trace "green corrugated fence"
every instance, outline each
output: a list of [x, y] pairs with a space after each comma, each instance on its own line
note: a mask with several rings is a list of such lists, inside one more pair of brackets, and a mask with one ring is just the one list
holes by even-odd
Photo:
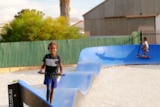
[[[48, 48], [48, 44], [52, 41], [33, 41], [31, 42], [18, 42], [4, 43], [0, 43], [0, 68], [7, 67], [15, 67], [34, 66], [41, 65], [42, 63], [42, 59], [45, 54], [48, 53], [47, 46]], [[54, 41], [57, 42], [58, 46], [58, 53], [61, 57], [63, 62], [63, 64], [76, 64], [78, 60], [79, 54], [82, 49], [88, 47], [100, 46], [115, 45], [135, 44], [139, 44], [140, 42], [139, 36], [139, 32], [133, 32], [131, 36], [119, 36], [101, 37], [91, 37], [83, 39], [75, 40], [58, 40]]]

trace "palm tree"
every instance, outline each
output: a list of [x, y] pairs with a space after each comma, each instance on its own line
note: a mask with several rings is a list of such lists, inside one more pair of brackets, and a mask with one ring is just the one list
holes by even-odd
[[70, 0], [60, 0], [60, 16], [64, 16], [65, 17], [68, 24], [70, 23], [70, 14], [69, 16], [70, 8]]

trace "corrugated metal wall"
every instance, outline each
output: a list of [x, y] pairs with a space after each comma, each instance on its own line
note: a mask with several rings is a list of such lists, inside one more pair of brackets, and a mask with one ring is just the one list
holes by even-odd
[[[140, 28], [145, 27], [143, 28], [150, 27], [154, 28], [155, 31], [155, 17], [149, 17], [147, 18], [136, 18], [138, 19], [132, 18], [127, 18], [129, 19], [123, 18], [111, 18], [104, 20], [97, 20], [99, 19], [93, 20], [89, 20], [85, 22], [86, 27], [85, 29], [86, 31], [90, 31], [90, 34], [94, 36], [101, 35], [128, 35], [134, 31], [140, 31], [139, 27]], [[145, 19], [145, 23], [144, 21]]]
[[[43, 57], [49, 51], [47, 50], [48, 44], [52, 41], [37, 41], [33, 42], [22, 42], [4, 43], [0, 43], [0, 68], [7, 67], [15, 67], [34, 66], [41, 65]], [[82, 49], [87, 47], [100, 46], [112, 45], [127, 44], [135, 44], [139, 43], [139, 33], [135, 32], [131, 34], [133, 35], [132, 36], [128, 36], [110, 37], [91, 37], [86, 39], [74, 40], [66, 40], [56, 41], [58, 45], [58, 53], [62, 58], [63, 64], [76, 64], [78, 61], [79, 54]]]
[[85, 25], [85, 31], [89, 31], [92, 36], [103, 35], [128, 35], [132, 32], [134, 31], [138, 31], [141, 26], [151, 26], [155, 31], [156, 27], [156, 24], [155, 26], [156, 20], [155, 21], [156, 16], [160, 13], [160, 0], [106, 0], [106, 1], [96, 7], [95, 8], [84, 15]]
[[[95, 14], [95, 13], [100, 11], [100, 10], [104, 9], [102, 12], [104, 12], [106, 18], [107, 17], [119, 16], [134, 15], [140, 15], [140, 14], [144, 15], [155, 14], [160, 13], [160, 1], [158, 0], [109, 0], [105, 2], [103, 2], [105, 3], [93, 10], [91, 14]], [[90, 14], [90, 13], [85, 16], [87, 17], [91, 17], [89, 16]], [[102, 6], [106, 7], [105, 8], [105, 9], [103, 7]]]

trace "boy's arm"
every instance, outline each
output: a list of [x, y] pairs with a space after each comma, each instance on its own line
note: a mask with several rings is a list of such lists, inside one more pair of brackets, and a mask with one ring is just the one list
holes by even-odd
[[63, 70], [63, 66], [61, 62], [60, 64], [60, 75], [62, 75]]
[[45, 63], [43, 63], [41, 67], [39, 72], [37, 73], [43, 73], [42, 70], [44, 69], [45, 65]]

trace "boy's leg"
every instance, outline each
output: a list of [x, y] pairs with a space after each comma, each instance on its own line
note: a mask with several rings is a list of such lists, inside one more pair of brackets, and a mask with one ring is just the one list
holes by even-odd
[[50, 93], [49, 86], [47, 86], [46, 98], [48, 102], [49, 101], [49, 97]]
[[49, 101], [50, 90], [49, 86], [50, 88], [50, 78], [49, 77], [45, 77], [44, 82], [44, 83], [46, 86], [46, 100]]
[[50, 98], [50, 102], [51, 104], [53, 99], [54, 93], [54, 88], [58, 87], [57, 86], [57, 78], [53, 78], [52, 81], [51, 85]]
[[145, 47], [144, 46], [143, 51], [144, 56], [148, 55], [147, 54], [147, 48]]
[[148, 49], [145, 49], [144, 51], [144, 55], [147, 55], [148, 51]]
[[54, 89], [52, 88], [50, 92], [50, 103], [51, 105], [52, 101], [54, 94]]

